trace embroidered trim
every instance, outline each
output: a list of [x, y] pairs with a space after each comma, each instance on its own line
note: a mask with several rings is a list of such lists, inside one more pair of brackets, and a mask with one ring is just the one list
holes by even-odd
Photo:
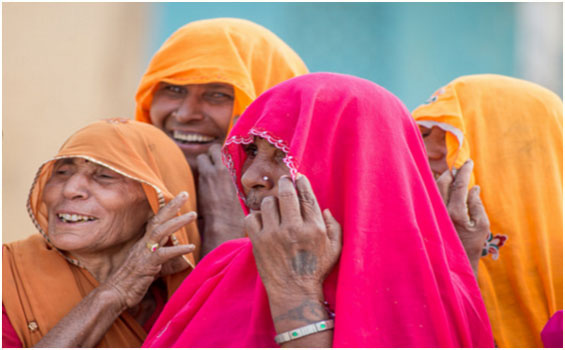
[[250, 144], [254, 142], [254, 136], [260, 137], [266, 140], [275, 147], [285, 153], [283, 161], [287, 166], [289, 168], [292, 180], [294, 182], [298, 173], [297, 166], [294, 157], [290, 153], [290, 147], [286, 144], [284, 140], [263, 129], [255, 127], [251, 129], [246, 137], [234, 135], [226, 140], [223, 148], [222, 157], [223, 162], [230, 172], [232, 176], [233, 181], [236, 185], [238, 196], [245, 202], [245, 194], [241, 191], [234, 166], [232, 158], [228, 151], [228, 146], [235, 144]]
[[485, 243], [482, 251], [481, 256], [485, 256], [491, 254], [493, 260], [497, 260], [499, 256], [499, 252], [500, 248], [504, 246], [509, 236], [505, 235], [497, 234], [493, 236], [492, 232], [490, 232], [488, 237]]
[[[45, 232], [44, 232], [36, 218], [31, 207], [31, 196], [43, 167], [50, 162], [67, 158], [81, 158], [105, 167], [123, 176], [138, 182], [151, 186], [156, 191], [158, 198], [159, 208], [162, 208], [165, 204], [165, 199], [161, 189], [152, 184], [127, 174], [115, 168], [93, 158], [89, 156], [81, 155], [75, 155], [71, 156], [61, 156], [50, 159], [42, 163], [33, 181], [28, 197], [26, 205], [28, 214], [30, 217], [33, 223], [40, 233], [49, 244], [51, 246], [70, 263], [81, 268], [85, 268], [85, 266], [78, 261], [67, 256], [52, 243]], [[178, 241], [175, 237], [172, 241], [174, 245], [178, 244]]]

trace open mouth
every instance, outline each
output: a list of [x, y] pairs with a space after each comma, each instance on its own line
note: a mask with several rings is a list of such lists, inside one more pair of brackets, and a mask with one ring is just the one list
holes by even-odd
[[207, 144], [212, 142], [216, 140], [216, 138], [205, 135], [194, 133], [185, 133], [175, 130], [173, 134], [174, 140], [180, 143], [185, 144]]
[[96, 220], [96, 218], [94, 217], [85, 216], [76, 214], [60, 213], [56, 215], [62, 222], [67, 223], [77, 223], [88, 222]]

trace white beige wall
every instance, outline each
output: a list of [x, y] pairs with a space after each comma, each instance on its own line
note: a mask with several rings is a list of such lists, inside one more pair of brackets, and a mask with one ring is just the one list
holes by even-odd
[[138, 82], [144, 70], [150, 4], [118, 3], [57, 3], [2, 3], [2, 242], [8, 242], [23, 238], [35, 232], [25, 208], [29, 188], [39, 165], [45, 160], [55, 155], [59, 147], [69, 135], [91, 121], [114, 116], [134, 117], [134, 96]]

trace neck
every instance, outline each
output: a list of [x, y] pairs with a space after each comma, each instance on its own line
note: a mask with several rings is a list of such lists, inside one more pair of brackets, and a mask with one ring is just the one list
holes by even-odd
[[105, 282], [107, 278], [119, 268], [122, 266], [126, 259], [132, 246], [138, 241], [136, 240], [132, 240], [104, 250], [100, 252], [70, 252], [70, 254], [80, 262], [95, 278], [100, 283]]

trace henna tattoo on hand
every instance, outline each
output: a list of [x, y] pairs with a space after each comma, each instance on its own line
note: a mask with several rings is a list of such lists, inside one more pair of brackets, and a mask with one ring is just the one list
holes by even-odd
[[301, 276], [308, 275], [312, 275], [316, 271], [317, 267], [317, 257], [312, 253], [308, 251], [300, 250], [291, 260], [291, 264], [293, 269], [297, 274]]
[[317, 322], [326, 318], [326, 311], [324, 307], [321, 302], [309, 299], [303, 301], [300, 305], [287, 311], [286, 313], [276, 316], [273, 320], [275, 323], [284, 320], [294, 320], [303, 321], [308, 323], [312, 323]]

